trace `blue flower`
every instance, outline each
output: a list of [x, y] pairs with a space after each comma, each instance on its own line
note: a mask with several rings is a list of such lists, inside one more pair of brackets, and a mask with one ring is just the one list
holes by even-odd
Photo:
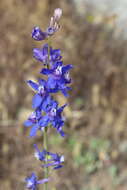
[[[45, 127], [47, 127], [50, 122], [51, 122], [51, 117], [52, 119], [51, 115], [52, 109], [53, 108], [58, 106], [58, 103], [56, 101], [55, 102], [51, 96], [46, 96], [46, 97], [42, 104], [33, 112], [32, 112], [28, 118], [24, 123], [25, 126], [27, 127], [31, 127], [30, 133], [30, 137], [32, 137], [36, 136], [37, 131], [39, 130], [43, 131]], [[64, 122], [63, 123], [62, 118], [60, 115], [59, 118], [54, 120], [55, 124], [54, 122], [54, 127], [58, 129], [56, 130], [63, 136], [64, 136], [64, 132], [62, 131], [60, 127], [62, 127], [62, 125]], [[47, 114], [44, 116], [43, 117], [42, 112], [46, 112]], [[57, 116], [59, 113], [59, 109], [57, 112]], [[30, 84], [34, 84], [36, 83], [32, 83]], [[53, 125], [53, 120], [52, 123]], [[59, 126], [58, 124], [59, 121]]]
[[35, 150], [36, 148], [35, 154], [34, 154], [37, 159], [38, 160], [46, 162], [45, 161], [48, 163], [41, 165], [44, 167], [48, 167], [53, 166], [53, 169], [58, 169], [62, 167], [63, 167], [64, 160], [64, 156], [63, 155], [59, 155], [55, 153], [47, 152], [45, 149], [41, 151], [39, 150], [36, 144], [34, 144]]
[[43, 65], [47, 65], [48, 63], [48, 51], [49, 47], [48, 44], [46, 44], [41, 48], [34, 48], [33, 51], [33, 57], [39, 61], [43, 63], [45, 64]]
[[40, 127], [39, 125], [39, 121], [41, 117], [41, 112], [39, 111], [35, 111], [33, 112], [32, 112], [30, 116], [28, 118], [24, 123], [25, 126], [27, 127], [31, 127], [30, 133], [30, 137], [31, 137], [35, 136], [37, 131]]
[[52, 49], [51, 46], [50, 48], [48, 44], [46, 44], [41, 48], [34, 48], [33, 51], [33, 57], [39, 61], [43, 63], [45, 64], [43, 65], [48, 65], [48, 64], [52, 65], [54, 62], [59, 61], [60, 61], [62, 57], [61, 55], [61, 51], [58, 49]]
[[37, 92], [34, 96], [32, 101], [32, 105], [33, 109], [35, 109], [39, 107], [40, 105], [44, 103], [44, 100], [45, 102], [47, 98], [48, 98], [50, 90], [47, 89], [47, 85], [46, 81], [42, 79], [38, 79], [38, 84], [32, 81], [33, 80], [28, 80], [27, 82], [29, 86], [30, 86]]
[[44, 126], [41, 125], [43, 118], [42, 113], [40, 108], [37, 109], [33, 112], [31, 114], [28, 118], [24, 123], [24, 126], [27, 127], [31, 127], [30, 133], [30, 137], [32, 137], [36, 136], [37, 131], [39, 130], [43, 131], [46, 126], [42, 125]]
[[63, 167], [64, 160], [64, 156], [62, 155], [54, 154], [56, 153], [47, 152], [47, 154], [52, 158], [50, 159], [49, 159], [46, 161], [50, 163], [48, 163], [43, 165], [43, 167], [46, 167], [53, 166], [53, 169], [58, 169], [62, 167]]
[[32, 33], [32, 37], [33, 39], [38, 41], [45, 40], [47, 37], [47, 33], [42, 31], [38, 26], [37, 26], [33, 28]]
[[72, 67], [73, 66], [69, 64], [65, 66], [63, 66], [63, 62], [58, 62], [54, 63], [51, 69], [47, 69], [45, 68], [41, 70], [41, 74], [48, 75], [48, 80], [47, 82], [48, 88], [53, 89], [57, 89], [58, 91], [60, 90], [65, 96], [69, 95], [67, 93], [71, 88], [67, 86], [66, 85], [70, 83], [71, 83], [71, 79], [69, 75], [69, 71]]
[[58, 103], [56, 101], [52, 100], [50, 100], [50, 104], [46, 107], [45, 108], [46, 115], [42, 117], [42, 118], [40, 122], [41, 126], [44, 127], [48, 126], [51, 123], [54, 128], [56, 128], [57, 132], [63, 137], [65, 136], [65, 134], [63, 130], [62, 129], [62, 128], [64, 124], [64, 120], [62, 116], [62, 114], [61, 116], [63, 110], [66, 105], [66, 104], [59, 108], [58, 107]]
[[61, 54], [61, 50], [59, 49], [53, 49], [51, 46], [50, 51], [50, 58], [51, 62], [53, 62], [51, 65], [55, 62], [60, 61], [62, 57]]
[[47, 178], [40, 180], [38, 180], [36, 175], [34, 174], [36, 173], [32, 173], [31, 176], [26, 178], [25, 180], [27, 184], [26, 187], [31, 190], [37, 190], [38, 183], [39, 184], [43, 184], [49, 181], [49, 179]]
[[39, 150], [36, 144], [34, 144], [34, 146], [36, 150], [34, 156], [35, 154], [36, 159], [41, 161], [45, 161], [47, 153], [47, 151], [45, 149], [42, 151]]

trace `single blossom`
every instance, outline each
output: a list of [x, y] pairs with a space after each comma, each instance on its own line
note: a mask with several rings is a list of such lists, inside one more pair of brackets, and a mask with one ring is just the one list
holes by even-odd
[[32, 112], [28, 118], [24, 123], [24, 126], [27, 127], [31, 127], [30, 133], [30, 137], [32, 137], [36, 136], [37, 131], [39, 130], [43, 131], [44, 130], [44, 126], [41, 125], [42, 121], [43, 116], [42, 118], [42, 116], [41, 109], [39, 108], [37, 109], [33, 112]]
[[62, 107], [58, 108], [58, 104], [57, 101], [52, 100], [51, 102], [50, 100], [50, 103], [45, 110], [46, 114], [47, 115], [43, 116], [40, 123], [42, 127], [45, 127], [49, 125], [50, 124], [54, 127], [61, 136], [64, 137], [65, 135], [64, 130], [63, 132], [62, 128], [64, 124], [64, 118], [62, 116], [63, 109], [65, 108], [67, 104], [63, 105]]
[[35, 149], [35, 153], [34, 156], [35, 156], [37, 160], [44, 161], [46, 160], [47, 151], [45, 149], [42, 151], [39, 150], [36, 144], [34, 144]]
[[45, 161], [48, 163], [41, 165], [44, 167], [48, 167], [53, 166], [53, 169], [58, 169], [62, 167], [63, 167], [64, 160], [64, 156], [62, 155], [57, 154], [55, 153], [47, 152], [45, 149], [41, 151], [39, 150], [36, 144], [34, 144], [35, 150], [35, 154], [34, 154], [37, 160], [40, 160], [41, 162], [44, 161], [45, 163]]
[[41, 48], [34, 48], [33, 51], [33, 57], [44, 64], [45, 65], [47, 65], [49, 60], [49, 58], [48, 54], [49, 48], [48, 44], [46, 44]]
[[33, 88], [36, 93], [33, 98], [32, 102], [32, 106], [35, 110], [37, 108], [45, 102], [49, 95], [50, 90], [47, 88], [47, 83], [46, 81], [42, 79], [38, 79], [38, 83], [33, 82], [32, 80], [28, 80], [27, 82], [29, 86]]
[[67, 91], [71, 89], [70, 87], [66, 86], [67, 84], [71, 83], [71, 79], [69, 75], [69, 70], [72, 69], [73, 66], [70, 64], [64, 66], [62, 61], [58, 61], [60, 62], [57, 62], [53, 64], [51, 69], [49, 69], [43, 68], [40, 73], [48, 76], [48, 79], [47, 84], [50, 89], [57, 89], [57, 90], [62, 92], [66, 97], [68, 95]]
[[[45, 127], [49, 127], [48, 126], [51, 122], [53, 125], [61, 135], [62, 136], [64, 136], [64, 132], [62, 131], [62, 127], [64, 123], [62, 116], [61, 118], [61, 113], [63, 110], [65, 106], [65, 105], [60, 108], [57, 110], [57, 114], [54, 118], [54, 121], [52, 116], [53, 108], [57, 107], [58, 105], [57, 101], [53, 100], [54, 99], [50, 96], [46, 96], [46, 97], [41, 105], [31, 113], [27, 120], [24, 122], [24, 126], [29, 127], [31, 127], [30, 133], [30, 137], [32, 137], [36, 136], [37, 131], [39, 130], [43, 131]], [[47, 115], [42, 115], [42, 113], [46, 114]], [[34, 84], [33, 82], [32, 84]]]
[[47, 33], [42, 31], [38, 26], [37, 26], [33, 28], [32, 33], [33, 34], [31, 34], [33, 39], [38, 41], [45, 40], [47, 37]]
[[48, 46], [50, 45], [46, 44], [41, 48], [34, 48], [33, 51], [33, 57], [37, 60], [41, 62], [45, 65], [53, 65], [53, 63], [54, 63], [61, 60], [61, 58], [62, 58], [60, 49], [51, 49], [53, 48]]
[[26, 178], [25, 180], [27, 184], [26, 187], [31, 190], [37, 190], [38, 184], [43, 184], [49, 181], [49, 179], [47, 178], [40, 180], [38, 180], [36, 174], [34, 173], [32, 173], [31, 176]]
[[54, 63], [60, 61], [62, 58], [61, 54], [61, 50], [59, 49], [53, 49], [51, 46], [50, 51], [49, 57], [51, 62], [51, 67], [53, 64]]
[[53, 169], [58, 169], [62, 167], [63, 167], [64, 160], [64, 156], [62, 155], [60, 155], [55, 153], [47, 152], [47, 154], [51, 157], [48, 161], [49, 163], [43, 165], [43, 167], [46, 167], [53, 166]]

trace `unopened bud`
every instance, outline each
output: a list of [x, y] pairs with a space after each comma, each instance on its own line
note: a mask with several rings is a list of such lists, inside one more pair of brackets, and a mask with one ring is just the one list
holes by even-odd
[[54, 19], [55, 21], [59, 21], [59, 20], [62, 15], [62, 9], [58, 8], [54, 10]]

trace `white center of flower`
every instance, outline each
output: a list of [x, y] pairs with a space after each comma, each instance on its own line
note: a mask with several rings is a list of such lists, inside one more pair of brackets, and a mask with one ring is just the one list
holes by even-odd
[[63, 154], [60, 159], [60, 162], [64, 162], [64, 159], [65, 161]]
[[31, 120], [35, 120], [36, 118], [35, 112], [32, 112], [29, 118]]
[[28, 180], [27, 187], [28, 188], [30, 188], [33, 184], [31, 180]]
[[39, 94], [44, 94], [44, 86], [39, 86], [38, 90]]
[[69, 72], [66, 72], [64, 76], [65, 76], [65, 79], [69, 81], [70, 79], [70, 77]]
[[37, 152], [35, 152], [34, 155], [37, 160], [39, 160], [39, 153]]
[[45, 127], [41, 127], [40, 130], [43, 131], [44, 131]]
[[56, 117], [56, 109], [54, 107], [52, 110], [51, 108], [50, 115], [54, 117], [55, 115]]
[[62, 67], [60, 66], [58, 66], [55, 71], [56, 76], [57, 75], [61, 75], [62, 73]]

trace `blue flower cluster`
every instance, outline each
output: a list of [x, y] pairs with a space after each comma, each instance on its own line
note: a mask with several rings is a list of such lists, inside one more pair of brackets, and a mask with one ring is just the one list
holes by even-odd
[[42, 165], [44, 167], [54, 166], [53, 167], [53, 169], [58, 169], [62, 167], [63, 167], [64, 157], [62, 154], [61, 156], [56, 153], [52, 153], [45, 150], [45, 149], [42, 151], [39, 150], [36, 144], [34, 146], [36, 151], [35, 152], [35, 156], [37, 160], [43, 161], [47, 161], [47, 163]]
[[50, 23], [45, 32], [42, 31], [38, 26], [34, 27], [33, 31], [32, 32], [32, 38], [38, 41], [44, 40], [49, 37], [53, 35], [54, 33], [58, 31], [60, 27], [59, 22], [60, 18], [62, 14], [62, 10], [60, 8], [56, 8], [58, 9], [55, 9], [53, 17], [51, 17]]
[[[68, 86], [71, 82], [71, 77], [70, 79], [69, 72], [71, 68], [72, 70], [72, 65], [68, 64], [69, 65], [64, 65], [63, 63], [60, 49], [54, 49], [47, 43], [40, 48], [33, 48], [33, 57], [44, 65], [44, 68], [41, 69], [40, 74], [48, 76], [46, 80], [39, 78], [37, 83], [31, 80], [27, 80], [27, 84], [34, 90], [35, 94], [32, 100], [32, 105], [33, 111], [28, 118], [24, 123], [25, 127], [30, 127], [30, 137], [35, 137], [38, 131], [42, 132], [52, 126], [62, 137], [66, 136], [63, 130], [64, 123], [64, 119], [62, 113], [67, 104], [60, 107], [57, 101], [54, 99], [53, 94], [60, 92], [66, 97], [68, 96], [68, 92], [71, 88]], [[42, 162], [45, 162], [41, 166], [45, 168], [50, 167], [54, 169], [58, 169], [63, 167], [64, 157], [63, 155], [61, 156], [55, 153], [52, 153], [45, 149], [44, 148], [41, 152], [38, 148], [35, 143], [35, 157]], [[39, 27], [35, 27], [32, 31], [32, 39], [39, 41], [47, 39], [56, 32], [59, 28], [59, 20], [62, 14], [62, 10], [59, 8], [55, 9], [53, 17], [51, 17], [50, 24], [44, 33]], [[38, 180], [36, 175], [33, 172], [30, 177], [26, 178], [27, 186], [28, 189], [35, 190], [37, 189], [38, 184], [42, 184], [48, 182], [50, 178], [46, 178], [42, 180]]]

